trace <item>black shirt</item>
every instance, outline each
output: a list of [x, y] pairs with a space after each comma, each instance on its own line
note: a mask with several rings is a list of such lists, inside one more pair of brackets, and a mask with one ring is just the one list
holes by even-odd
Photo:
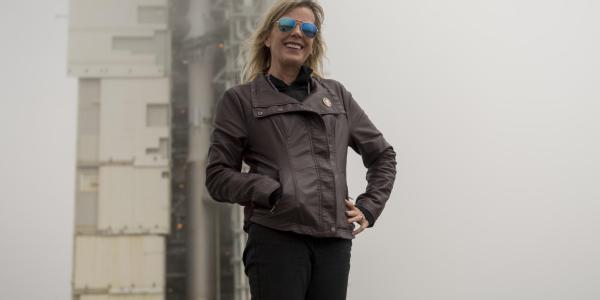
[[308, 95], [310, 90], [310, 81], [311, 75], [313, 71], [310, 67], [302, 65], [295, 81], [288, 85], [282, 80], [272, 75], [267, 75], [267, 79], [274, 85], [277, 90], [299, 101], [303, 101]]

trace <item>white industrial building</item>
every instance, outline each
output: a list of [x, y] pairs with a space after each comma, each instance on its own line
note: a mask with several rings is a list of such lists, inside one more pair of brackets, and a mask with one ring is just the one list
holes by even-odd
[[273, 1], [257, 0], [70, 0], [68, 71], [71, 76], [78, 78], [78, 117], [75, 230], [72, 281], [72, 299], [86, 300], [249, 299], [247, 284], [241, 263], [241, 255], [246, 235], [241, 229], [241, 212], [237, 207], [213, 202], [204, 191], [204, 169], [214, 105], [224, 90], [237, 82], [241, 66], [240, 54], [242, 43], [252, 30], [265, 5]]

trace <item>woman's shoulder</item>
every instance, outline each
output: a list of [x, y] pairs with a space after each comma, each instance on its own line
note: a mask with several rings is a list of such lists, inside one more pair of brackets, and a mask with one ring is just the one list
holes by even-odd
[[317, 77], [315, 75], [314, 79], [315, 79], [328, 87], [335, 88], [344, 88], [344, 86], [342, 83], [335, 79], [331, 78]]
[[226, 90], [226, 93], [237, 93], [244, 92], [248, 90], [251, 90], [252, 81], [250, 82], [248, 82], [235, 85], [231, 87]]
[[347, 89], [344, 84], [337, 80], [332, 78], [315, 77], [315, 79], [325, 86], [330, 90], [342, 97], [342, 99], [347, 100], [346, 98], [350, 95], [350, 93]]
[[223, 93], [223, 98], [233, 98], [241, 102], [246, 102], [250, 101], [251, 96], [252, 92], [251, 82], [247, 82], [249, 83], [244, 83], [236, 85], [233, 86], [225, 90], [224, 95]]

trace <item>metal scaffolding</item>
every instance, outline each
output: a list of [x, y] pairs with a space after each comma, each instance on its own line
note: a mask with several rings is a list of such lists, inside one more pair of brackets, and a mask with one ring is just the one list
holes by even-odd
[[[213, 29], [201, 35], [184, 40], [180, 51], [173, 51], [176, 55], [175, 59], [183, 62], [187, 65], [191, 65], [202, 60], [210, 60], [217, 63], [212, 64], [214, 72], [212, 79], [213, 98], [200, 100], [211, 102], [201, 107], [211, 107], [211, 112], [208, 119], [200, 118], [196, 125], [200, 127], [205, 127], [205, 131], [212, 131], [212, 110], [224, 91], [240, 83], [240, 76], [244, 61], [244, 44], [254, 29], [265, 7], [274, 1], [270, 0], [205, 0], [209, 5], [208, 14], [213, 22]], [[215, 299], [225, 299], [246, 300], [250, 299], [248, 282], [243, 268], [242, 255], [246, 240], [246, 234], [242, 231], [243, 221], [243, 211], [241, 207], [230, 205], [221, 205], [213, 203], [216, 219], [212, 221], [217, 225], [215, 229], [216, 276], [216, 292]], [[206, 152], [209, 145], [208, 136], [204, 136], [204, 149], [195, 151]], [[241, 172], [247, 172], [249, 168], [244, 164]], [[206, 193], [203, 198], [210, 198]]]

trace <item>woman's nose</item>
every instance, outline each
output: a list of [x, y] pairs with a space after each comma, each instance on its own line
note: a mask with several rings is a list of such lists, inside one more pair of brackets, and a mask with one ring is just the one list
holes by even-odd
[[301, 27], [301, 23], [299, 22], [297, 22], [292, 30], [291, 34], [297, 35], [301, 37], [302, 37]]

